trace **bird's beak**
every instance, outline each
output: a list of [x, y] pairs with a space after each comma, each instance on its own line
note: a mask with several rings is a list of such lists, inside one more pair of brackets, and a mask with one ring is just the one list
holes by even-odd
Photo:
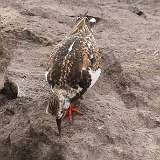
[[56, 120], [59, 133], [60, 136], [61, 134], [61, 126], [62, 118], [58, 119], [57, 117]]

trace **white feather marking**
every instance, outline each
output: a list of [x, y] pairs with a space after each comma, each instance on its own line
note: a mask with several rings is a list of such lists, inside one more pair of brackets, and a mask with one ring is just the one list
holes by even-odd
[[91, 81], [92, 79], [91, 83], [90, 88], [95, 84], [99, 77], [101, 73], [101, 69], [99, 67], [99, 69], [95, 71], [90, 69], [89, 72], [91, 76]]
[[96, 22], [96, 19], [95, 18], [91, 18], [89, 21], [89, 22], [94, 23]]
[[68, 50], [70, 52], [71, 51], [73, 46], [75, 42], [75, 40], [70, 46]]
[[91, 47], [91, 42], [89, 42], [87, 43], [89, 48]]
[[47, 82], [47, 77], [49, 72], [47, 70], [45, 73], [45, 78]]
[[20, 94], [20, 89], [18, 83], [17, 85], [18, 91], [18, 95], [17, 96], [21, 95]]
[[93, 59], [94, 57], [93, 53], [91, 56], [90, 54], [90, 58]]

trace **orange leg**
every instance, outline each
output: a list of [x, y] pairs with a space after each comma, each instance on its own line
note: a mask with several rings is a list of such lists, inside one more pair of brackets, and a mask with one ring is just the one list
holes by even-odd
[[74, 105], [70, 105], [70, 107], [68, 108], [66, 116], [67, 116], [70, 122], [72, 122], [72, 113], [74, 112], [80, 115], [82, 114], [79, 110], [78, 111]]

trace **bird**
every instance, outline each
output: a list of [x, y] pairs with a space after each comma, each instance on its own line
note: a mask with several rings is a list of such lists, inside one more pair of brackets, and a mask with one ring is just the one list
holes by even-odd
[[75, 112], [81, 115], [81, 113], [77, 108], [74, 103], [83, 96], [83, 95], [89, 88], [93, 87], [96, 82], [99, 78], [101, 73], [102, 68], [101, 63], [101, 53], [99, 48], [97, 47], [95, 38], [93, 32], [94, 25], [96, 21], [95, 17], [89, 18], [85, 15], [77, 18], [77, 20], [70, 33], [60, 42], [57, 45], [53, 51], [50, 55], [48, 62], [47, 69], [45, 75], [47, 81], [52, 91], [48, 101], [48, 104], [46, 109], [46, 113], [50, 113], [52, 115], [56, 117], [56, 121], [59, 134], [61, 136], [61, 126], [62, 120], [66, 115], [69, 119], [72, 123], [72, 113]]

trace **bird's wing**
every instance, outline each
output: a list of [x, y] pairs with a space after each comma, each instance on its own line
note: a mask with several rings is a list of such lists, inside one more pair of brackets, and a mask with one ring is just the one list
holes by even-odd
[[60, 85], [60, 81], [62, 66], [64, 64], [62, 64], [66, 55], [68, 54], [68, 49], [70, 46], [73, 40], [73, 38], [69, 38], [67, 39], [66, 39], [62, 41], [55, 47], [50, 56], [50, 58], [48, 62], [46, 75], [46, 79], [50, 85], [51, 85], [53, 89], [55, 85]]
[[77, 94], [81, 95], [91, 86], [92, 82], [92, 70], [95, 70], [99, 68], [99, 58], [98, 51], [90, 40], [87, 39], [79, 36], [74, 36], [66, 40], [63, 45], [60, 46], [55, 55], [51, 57], [50, 64], [48, 70], [48, 74], [47, 79], [52, 86], [52, 88], [56, 85], [60, 86], [61, 87], [70, 89], [72, 88]]

